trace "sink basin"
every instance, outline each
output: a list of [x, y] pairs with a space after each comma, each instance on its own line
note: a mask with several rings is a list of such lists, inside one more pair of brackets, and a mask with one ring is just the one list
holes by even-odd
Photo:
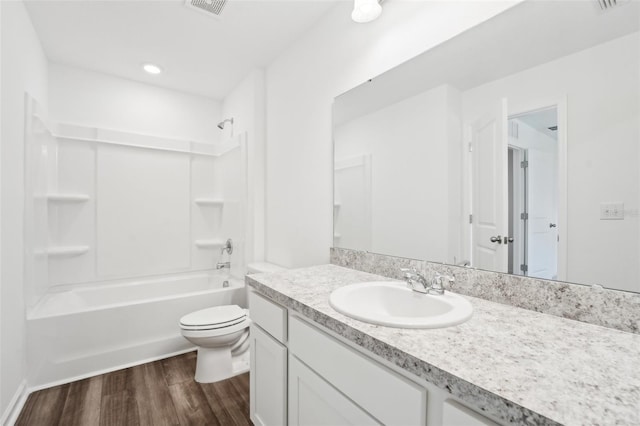
[[441, 328], [459, 324], [467, 320], [471, 317], [473, 310], [471, 303], [461, 296], [448, 292], [443, 295], [432, 295], [419, 293], [410, 289], [403, 282], [382, 281], [359, 283], [345, 286], [335, 290], [330, 295], [329, 302], [333, 309], [349, 317], [373, 324], [402, 328]]

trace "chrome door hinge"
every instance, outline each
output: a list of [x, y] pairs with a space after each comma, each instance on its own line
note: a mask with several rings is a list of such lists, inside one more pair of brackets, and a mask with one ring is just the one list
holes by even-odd
[[469, 223], [472, 224], [473, 222], [473, 215], [471, 214], [469, 214]]
[[521, 167], [522, 168], [528, 168], [528, 161], [523, 161], [520, 163]]
[[520, 266], [520, 270], [523, 272], [527, 272], [528, 270], [528, 266], [525, 264], [521, 264]]
[[529, 217], [528, 213], [521, 213], [520, 218], [522, 220], [528, 220], [529, 218]]

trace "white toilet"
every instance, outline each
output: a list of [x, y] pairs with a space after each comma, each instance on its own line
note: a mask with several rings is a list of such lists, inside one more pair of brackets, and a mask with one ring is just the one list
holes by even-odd
[[[190, 313], [180, 318], [181, 335], [198, 347], [195, 381], [202, 383], [210, 383], [223, 380], [245, 372], [249, 370], [249, 327], [251, 323], [248, 310], [235, 305], [223, 305], [209, 308]], [[276, 265], [265, 263], [256, 263], [247, 265], [248, 274], [267, 272], [274, 272], [285, 269]]]
[[181, 333], [185, 338], [198, 347], [195, 381], [202, 383], [210, 383], [220, 381], [248, 371], [249, 367], [249, 326], [251, 322], [248, 316], [248, 311], [236, 305], [224, 305], [200, 310], [183, 316], [180, 320]]

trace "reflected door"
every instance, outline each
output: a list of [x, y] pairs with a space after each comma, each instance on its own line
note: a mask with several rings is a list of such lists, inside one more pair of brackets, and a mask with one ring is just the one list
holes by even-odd
[[508, 209], [507, 205], [508, 195], [507, 164], [507, 100], [503, 99], [492, 111], [488, 111], [484, 117], [471, 125], [472, 145], [472, 236], [473, 266], [478, 268], [496, 271], [507, 272], [508, 256], [506, 233], [508, 229]]
[[528, 243], [528, 275], [540, 278], [557, 279], [557, 254], [558, 250], [557, 215], [557, 186], [556, 177], [557, 163], [555, 151], [545, 151], [534, 149], [528, 149], [528, 202], [529, 210]]

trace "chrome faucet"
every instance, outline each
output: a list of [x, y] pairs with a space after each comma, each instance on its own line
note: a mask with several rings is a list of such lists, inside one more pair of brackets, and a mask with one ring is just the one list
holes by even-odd
[[404, 273], [403, 277], [406, 282], [408, 287], [414, 291], [426, 294], [429, 293], [431, 286], [427, 279], [414, 268], [401, 268], [400, 271]]
[[435, 277], [431, 280], [427, 279], [414, 268], [401, 268], [401, 270], [404, 274], [403, 278], [407, 282], [407, 286], [413, 290], [420, 293], [438, 295], [442, 295], [446, 292], [443, 284], [445, 279], [450, 284], [455, 283], [455, 277], [436, 273]]
[[[233, 243], [232, 239], [228, 238], [222, 247], [221, 250], [221, 257], [222, 257], [226, 251], [230, 256], [233, 252]], [[216, 265], [216, 269], [221, 269], [226, 268], [230, 269], [231, 266], [229, 261], [225, 262], [218, 262]]]

